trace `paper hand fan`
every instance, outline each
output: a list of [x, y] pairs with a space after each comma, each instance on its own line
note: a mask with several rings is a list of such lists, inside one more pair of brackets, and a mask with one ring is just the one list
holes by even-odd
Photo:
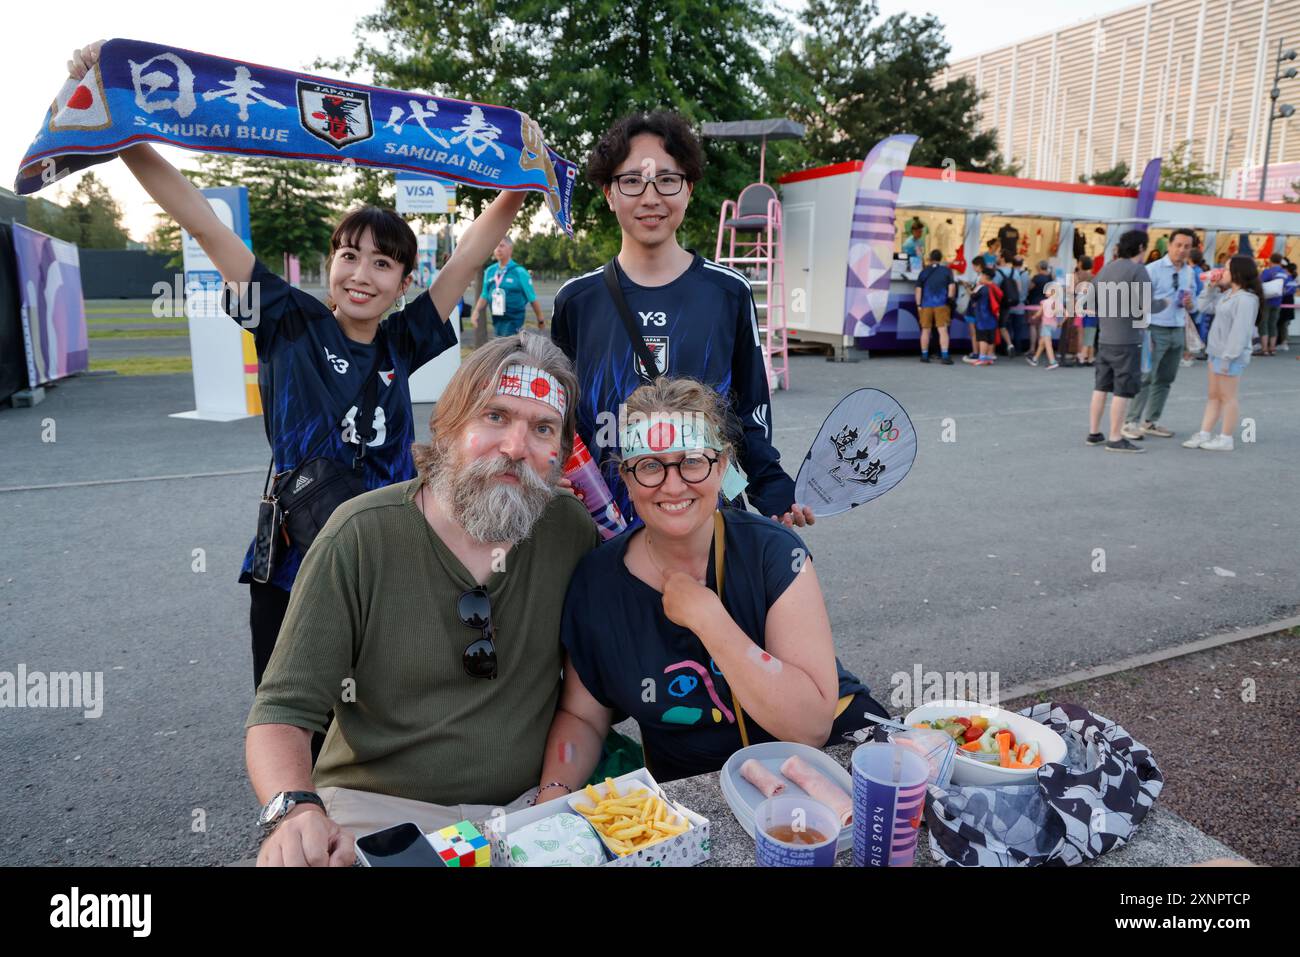
[[916, 434], [906, 412], [893, 397], [879, 390], [864, 387], [851, 393], [839, 402], [825, 420], [801, 466], [796, 481], [796, 502], [810, 506], [816, 517], [839, 514], [878, 497], [898, 484], [911, 468], [917, 449]]

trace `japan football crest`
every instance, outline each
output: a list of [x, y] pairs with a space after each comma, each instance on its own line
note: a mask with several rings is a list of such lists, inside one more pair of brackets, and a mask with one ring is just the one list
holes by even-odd
[[350, 144], [370, 139], [374, 135], [369, 93], [311, 81], [297, 80], [297, 91], [301, 125], [305, 130], [339, 150]]
[[[666, 375], [668, 371], [669, 351], [669, 336], [655, 336], [642, 336], [655, 362], [658, 375]], [[650, 378], [639, 356], [636, 360], [638, 373], [645, 378]]]

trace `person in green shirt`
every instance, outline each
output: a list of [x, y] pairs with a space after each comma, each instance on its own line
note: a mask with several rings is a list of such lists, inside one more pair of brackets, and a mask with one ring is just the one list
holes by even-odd
[[531, 305], [540, 330], [545, 328], [543, 314], [527, 270], [512, 259], [513, 244], [509, 234], [499, 242], [493, 253], [495, 261], [485, 269], [479, 297], [475, 304], [470, 324], [476, 326], [483, 309], [488, 308], [496, 336], [509, 336], [519, 333], [525, 322], [526, 307]]
[[[259, 823], [270, 832], [259, 853], [259, 865], [351, 865], [355, 836], [411, 820], [426, 831], [525, 805], [535, 794], [548, 732], [559, 698], [563, 657], [558, 631], [563, 598], [575, 564], [600, 541], [588, 511], [573, 495], [560, 492], [561, 468], [573, 445], [577, 380], [567, 359], [546, 337], [528, 332], [478, 348], [453, 377], [431, 418], [431, 443], [412, 447], [418, 478], [357, 496], [337, 509], [304, 558], [277, 644], [245, 726], [249, 778], [263, 808]], [[335, 716], [314, 769], [310, 757], [311, 733], [325, 731], [330, 709]]]

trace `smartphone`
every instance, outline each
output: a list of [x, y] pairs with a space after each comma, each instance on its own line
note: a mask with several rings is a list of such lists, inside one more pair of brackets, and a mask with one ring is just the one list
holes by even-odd
[[418, 826], [413, 823], [405, 823], [371, 833], [357, 839], [355, 848], [363, 866], [380, 867], [441, 867], [446, 866]]
[[253, 558], [252, 577], [255, 582], [264, 583], [269, 581], [279, 555], [279, 542], [283, 516], [276, 499], [264, 497], [260, 503]]

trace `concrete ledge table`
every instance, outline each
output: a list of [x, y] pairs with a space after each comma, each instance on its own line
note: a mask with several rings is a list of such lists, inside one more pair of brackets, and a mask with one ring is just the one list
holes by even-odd
[[[1083, 866], [1178, 867], [1220, 858], [1242, 859], [1240, 855], [1161, 805], [1158, 799], [1132, 839], [1123, 847], [1109, 852]], [[712, 773], [661, 784], [668, 797], [710, 820], [711, 858], [701, 866], [754, 866], [754, 842], [740, 825], [720, 789], [718, 773]], [[923, 829], [918, 845], [916, 866], [937, 866], [930, 852], [927, 829]], [[848, 770], [854, 744], [827, 747], [826, 752]], [[836, 866], [852, 866], [851, 849], [837, 856]]]

